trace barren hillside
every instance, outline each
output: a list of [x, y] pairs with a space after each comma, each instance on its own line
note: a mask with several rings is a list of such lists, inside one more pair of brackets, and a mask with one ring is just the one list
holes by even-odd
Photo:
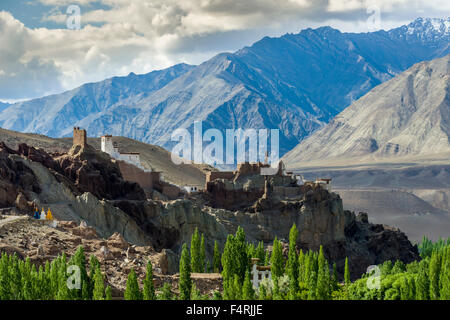
[[338, 115], [327, 125], [302, 142], [284, 157], [285, 161], [289, 167], [298, 167], [303, 166], [305, 162], [309, 162], [339, 159], [346, 162], [356, 162], [360, 163], [404, 157], [429, 157], [435, 154], [440, 157], [444, 154], [448, 158], [450, 151], [450, 54], [442, 58], [419, 63], [392, 79], [376, 87]]

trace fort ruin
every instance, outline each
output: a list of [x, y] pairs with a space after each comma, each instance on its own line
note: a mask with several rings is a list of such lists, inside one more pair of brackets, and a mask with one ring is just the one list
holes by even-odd
[[[165, 182], [163, 178], [162, 172], [154, 171], [144, 168], [141, 162], [140, 155], [138, 152], [120, 152], [117, 143], [113, 142], [113, 138], [112, 135], [105, 135], [101, 137], [101, 151], [106, 153], [111, 157], [111, 161], [115, 162], [119, 168], [122, 176], [125, 180], [139, 184], [150, 198], [155, 191], [158, 191], [162, 196], [162, 197], [170, 200], [178, 198], [182, 192], [178, 186]], [[85, 147], [87, 146], [87, 135], [86, 130], [74, 126], [73, 135], [73, 145]]]
[[78, 146], [86, 147], [87, 145], [87, 134], [86, 130], [82, 129], [81, 129], [78, 127], [74, 127], [73, 130], [73, 145]]
[[[291, 200], [300, 199], [308, 188], [320, 187], [331, 192], [331, 179], [318, 179], [314, 181], [304, 181], [303, 177], [286, 171], [283, 161], [278, 161], [278, 167], [273, 175], [264, 175], [263, 169], [270, 168], [270, 164], [258, 162], [252, 163], [246, 162], [238, 163], [235, 171], [211, 171], [206, 173], [204, 188], [192, 185], [180, 186], [164, 182], [162, 173], [148, 169], [143, 166], [138, 152], [121, 152], [112, 135], [102, 135], [101, 140], [101, 151], [107, 153], [118, 166], [122, 175], [125, 180], [139, 184], [151, 198], [156, 189], [163, 197], [170, 200], [189, 195], [206, 197], [212, 206], [234, 209], [251, 205], [259, 199], [277, 198]], [[87, 146], [86, 130], [74, 126], [73, 145]]]

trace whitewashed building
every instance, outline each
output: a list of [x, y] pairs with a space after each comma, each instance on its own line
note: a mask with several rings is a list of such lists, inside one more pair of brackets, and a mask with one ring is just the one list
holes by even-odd
[[251, 281], [255, 289], [259, 289], [259, 286], [261, 282], [265, 279], [271, 280], [272, 279], [271, 274], [271, 270], [270, 266], [260, 266], [257, 264], [259, 260], [258, 258], [252, 258], [252, 262]]
[[126, 162], [135, 166], [145, 171], [151, 171], [144, 168], [141, 163], [140, 158], [140, 153], [120, 153], [116, 143], [113, 143], [111, 135], [105, 135], [101, 137], [101, 151], [109, 154], [112, 158]]

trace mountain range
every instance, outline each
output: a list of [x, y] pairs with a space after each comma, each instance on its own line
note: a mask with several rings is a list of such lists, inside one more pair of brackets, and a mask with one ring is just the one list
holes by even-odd
[[363, 160], [372, 160], [405, 157], [429, 157], [434, 154], [450, 154], [450, 54], [445, 57], [419, 63], [392, 79], [378, 86], [347, 108], [333, 119], [330, 123], [304, 140], [284, 157], [285, 161], [291, 166], [295, 167], [309, 161], [343, 159], [349, 163], [352, 159]]
[[204, 130], [211, 128], [222, 130], [230, 128], [259, 128], [280, 129], [280, 153], [284, 154], [312, 133], [326, 124], [354, 101], [376, 86], [392, 78], [418, 62], [442, 57], [450, 53], [450, 19], [425, 19], [419, 18], [408, 25], [390, 30], [367, 33], [344, 33], [329, 27], [304, 30], [297, 34], [287, 34], [278, 38], [265, 37], [251, 46], [232, 53], [222, 53], [197, 66], [182, 64], [143, 75], [130, 74], [125, 77], [116, 77], [96, 83], [91, 83], [63, 93], [0, 107], [0, 126], [7, 129], [43, 134], [53, 137], [70, 136], [75, 125], [87, 129], [90, 136], [99, 136], [106, 133], [123, 136], [169, 148], [171, 135], [174, 130], [181, 127], [192, 129], [194, 120], [202, 120]]

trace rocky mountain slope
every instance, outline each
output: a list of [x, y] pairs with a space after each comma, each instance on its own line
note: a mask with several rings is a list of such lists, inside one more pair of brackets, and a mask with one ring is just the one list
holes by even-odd
[[0, 111], [4, 110], [5, 109], [9, 106], [11, 105], [8, 103], [4, 103], [0, 101]]
[[344, 159], [349, 162], [356, 158], [359, 162], [400, 157], [431, 157], [435, 155], [450, 154], [450, 54], [445, 57], [417, 64], [398, 76], [376, 87], [338, 115], [326, 126], [313, 134], [288, 153], [284, 158], [288, 166], [293, 167], [300, 166], [306, 162], [339, 159]]
[[297, 34], [287, 34], [279, 38], [264, 38], [256, 43], [237, 52], [220, 54], [196, 67], [182, 65], [140, 76], [132, 74], [127, 77], [109, 79], [95, 84], [89, 84], [65, 93], [14, 104], [0, 112], [0, 126], [7, 129], [45, 134], [54, 137], [69, 136], [73, 126], [84, 127], [96, 137], [106, 133], [123, 136], [171, 148], [170, 137], [172, 132], [179, 127], [190, 128], [195, 120], [204, 120], [204, 129], [215, 128], [222, 130], [229, 128], [280, 128], [281, 154], [289, 151], [301, 140], [326, 123], [355, 100], [377, 85], [389, 79], [420, 61], [443, 56], [449, 53], [449, 19], [434, 20], [428, 19], [418, 19], [409, 25], [391, 30], [357, 34], [340, 32], [329, 27], [304, 30]]

